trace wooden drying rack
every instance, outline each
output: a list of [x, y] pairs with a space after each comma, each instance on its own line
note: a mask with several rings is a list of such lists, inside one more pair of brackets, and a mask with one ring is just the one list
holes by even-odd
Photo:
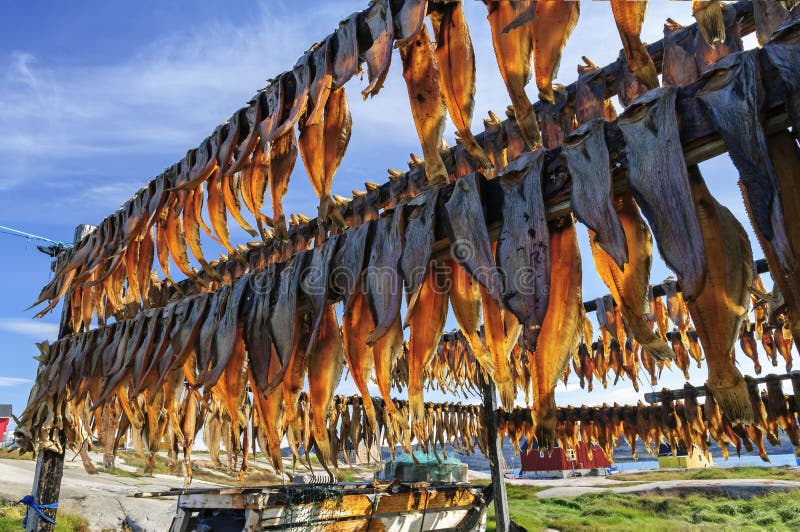
[[[722, 140], [715, 131], [694, 95], [703, 83], [699, 82], [680, 89], [676, 107], [681, 119], [681, 139], [687, 164], [697, 164], [724, 153], [726, 149]], [[486, 414], [484, 424], [489, 436], [489, 458], [492, 468], [492, 480], [498, 530], [505, 532], [510, 524], [503, 476], [501, 443], [497, 436], [497, 402], [494, 383], [482, 374], [484, 407]], [[545, 198], [548, 220], [555, 220], [570, 213], [568, 172], [560, 163], [560, 148], [547, 151], [545, 158]], [[48, 451], [41, 451], [38, 458], [33, 488], [33, 499], [41, 504], [58, 500], [63, 469], [64, 455]], [[777, 72], [765, 72], [765, 84], [766, 133], [770, 134], [786, 128], [788, 124], [781, 97], [777, 92]], [[491, 239], [496, 239], [501, 229], [500, 208], [502, 194], [498, 181], [489, 181], [482, 191], [482, 200], [487, 207], [487, 223]], [[624, 146], [621, 140], [609, 143], [615, 192], [627, 190], [624, 161]], [[734, 10], [741, 37], [754, 31], [752, 2], [741, 1], [727, 7]], [[616, 95], [616, 78], [622, 59], [603, 67], [600, 75], [604, 78], [607, 98]], [[449, 252], [449, 240], [443, 235], [437, 234], [431, 260], [442, 260]], [[390, 204], [392, 183], [386, 182], [375, 191], [378, 206], [383, 210]], [[664, 46], [661, 40], [647, 47], [659, 72], [662, 68]], [[69, 327], [69, 298], [65, 296], [59, 338], [64, 338], [72, 333]], [[314, 219], [297, 227], [295, 231], [311, 239], [319, 232], [318, 220]], [[30, 512], [27, 530], [52, 530], [52, 526], [39, 518], [34, 512]], [[575, 102], [577, 82], [566, 87], [568, 105]], [[184, 292], [195, 282], [188, 279], [178, 282], [179, 294]], [[84, 226], [84, 231], [76, 231], [75, 245], [79, 245], [88, 236]], [[345, 219], [352, 219], [353, 201], [344, 210]], [[596, 310], [596, 302], [590, 301], [585, 303], [586, 310]], [[766, 272], [765, 261], [757, 264], [758, 272]], [[452, 184], [443, 187], [443, 194], [448, 195], [452, 192]], [[534, 106], [537, 111], [542, 111], [544, 107], [540, 101]], [[656, 287], [655, 295], [663, 295], [663, 288]], [[695, 24], [687, 27], [687, 31], [698, 31]], [[485, 138], [485, 134], [477, 134], [479, 143]], [[67, 250], [58, 257], [66, 257], [71, 252]], [[265, 244], [257, 244], [254, 249], [260, 248]], [[54, 515], [55, 511], [44, 510]]]

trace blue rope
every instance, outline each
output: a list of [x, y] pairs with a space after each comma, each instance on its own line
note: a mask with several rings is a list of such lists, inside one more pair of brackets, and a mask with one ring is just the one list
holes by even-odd
[[[39, 515], [39, 517], [50, 524], [55, 525], [57, 521], [43, 513], [43, 509], [58, 509], [58, 501], [50, 504], [36, 504], [33, 497], [31, 495], [27, 495], [18, 502], [34, 509], [33, 510]], [[26, 516], [23, 520], [22, 525], [25, 529], [27, 525], [27, 512]]]

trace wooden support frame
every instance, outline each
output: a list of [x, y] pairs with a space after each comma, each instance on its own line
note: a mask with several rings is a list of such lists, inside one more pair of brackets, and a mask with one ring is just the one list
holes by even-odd
[[509, 532], [511, 526], [504, 473], [504, 458], [502, 450], [502, 442], [498, 428], [496, 387], [492, 379], [487, 376], [481, 368], [480, 374], [484, 411], [484, 429], [487, 433], [488, 439], [488, 449], [493, 491], [493, 500], [495, 511], [496, 531], [501, 532]]
[[[671, 400], [681, 400], [685, 398], [685, 388], [669, 390], [665, 389], [659, 392], [646, 393], [644, 397], [646, 402], [650, 404], [654, 404]], [[791, 380], [795, 396], [800, 394], [800, 371], [795, 371], [781, 375], [769, 374], [763, 377], [751, 379], [756, 385], [766, 383], [768, 379], [776, 378], [779, 380]], [[705, 385], [700, 386], [691, 386], [697, 396], [707, 396], [709, 391]]]
[[[64, 461], [65, 451], [59, 453], [49, 450], [42, 450], [38, 455], [31, 495], [35, 504], [51, 504], [59, 500]], [[27, 511], [26, 532], [49, 532], [55, 529], [54, 525], [41, 518], [36, 511], [29, 507]], [[68, 294], [63, 300], [63, 305], [58, 334], [59, 339], [72, 334], [70, 314], [69, 298]], [[79, 242], [86, 236], [92, 233], [97, 228], [90, 225], [80, 225], [75, 228], [74, 239], [75, 243]], [[57, 509], [44, 509], [43, 513], [55, 521]], [[60, 436], [62, 449], [65, 449], [66, 438], [62, 432]]]

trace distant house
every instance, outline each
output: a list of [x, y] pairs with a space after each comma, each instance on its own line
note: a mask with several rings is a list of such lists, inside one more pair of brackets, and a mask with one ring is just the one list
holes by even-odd
[[695, 447], [693, 452], [690, 456], [685, 448], [679, 448], [674, 454], [670, 445], [660, 444], [658, 458], [659, 468], [678, 468], [682, 469], [703, 468], [713, 467], [713, 458], [710, 454], [706, 457], [699, 448]]
[[4, 441], [4, 435], [9, 423], [12, 413], [12, 409], [11, 405], [4, 405], [0, 404], [0, 442]]
[[604, 476], [612, 465], [599, 446], [592, 444], [592, 454], [590, 458], [588, 446], [583, 442], [579, 442], [577, 449], [569, 448], [565, 449], [557, 447], [549, 454], [536, 448], [520, 454], [522, 467], [520, 476], [524, 478], [567, 478], [573, 476], [587, 476], [591, 475]]

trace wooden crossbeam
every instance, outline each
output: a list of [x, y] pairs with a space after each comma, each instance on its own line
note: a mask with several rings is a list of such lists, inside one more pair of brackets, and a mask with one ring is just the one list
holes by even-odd
[[[665, 389], [659, 392], [646, 393], [644, 397], [646, 402], [653, 404], [663, 402], [667, 400], [681, 400], [685, 398], [685, 388], [681, 388], [671, 390]], [[770, 374], [759, 378], [752, 378], [752, 382], [756, 384], [763, 384], [772, 379], [785, 380], [792, 380], [794, 388], [800, 388], [800, 371], [794, 371], [781, 375]], [[697, 396], [704, 396], [708, 394], [708, 389], [705, 384], [701, 386], [691, 386]], [[799, 395], [800, 389], [795, 389], [795, 395]]]

